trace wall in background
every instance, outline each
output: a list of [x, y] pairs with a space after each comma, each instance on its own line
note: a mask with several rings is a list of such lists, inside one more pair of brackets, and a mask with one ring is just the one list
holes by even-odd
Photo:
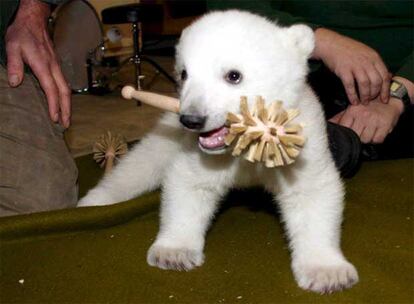
[[[192, 7], [191, 1], [188, 1], [185, 7], [182, 7], [184, 1], [158, 0], [141, 0], [145, 1], [162, 4], [164, 9], [164, 20], [162, 25], [157, 30], [157, 34], [162, 35], [179, 35], [183, 29], [193, 21], [197, 17], [197, 13], [201, 10], [197, 10], [196, 16], [189, 16], [188, 9]], [[131, 52], [132, 48], [131, 26], [128, 24], [120, 24], [116, 26], [120, 31], [123, 38], [119, 43], [108, 43], [107, 47], [109, 56], [123, 54]], [[140, 0], [88, 0], [95, 9], [99, 16], [99, 18], [103, 9], [114, 6], [140, 2]], [[109, 25], [103, 25], [104, 33], [112, 26]], [[180, 15], [181, 12], [185, 13]], [[152, 30], [150, 29], [144, 29], [145, 30]]]
[[99, 15], [102, 10], [108, 7], [114, 6], [127, 4], [134, 3], [138, 3], [141, 1], [137, 0], [89, 0], [90, 4], [94, 7]]

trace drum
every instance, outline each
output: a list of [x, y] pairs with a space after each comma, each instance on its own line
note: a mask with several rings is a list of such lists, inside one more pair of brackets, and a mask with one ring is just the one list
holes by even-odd
[[54, 44], [56, 53], [60, 61], [62, 71], [72, 90], [76, 92], [83, 92], [88, 90], [91, 84], [93, 78], [91, 65], [100, 61], [102, 57], [104, 39], [103, 38], [103, 32], [100, 21], [96, 12], [92, 6], [86, 0], [71, 0], [57, 7], [52, 16], [52, 37]]

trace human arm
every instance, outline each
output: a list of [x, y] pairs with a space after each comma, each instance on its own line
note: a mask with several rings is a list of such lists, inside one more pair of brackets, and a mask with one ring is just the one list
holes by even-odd
[[13, 87], [19, 86], [23, 80], [24, 74], [24, 64], [28, 65], [38, 80], [46, 96], [49, 108], [49, 114], [52, 121], [59, 122], [66, 128], [70, 126], [71, 104], [71, 93], [66, 81], [62, 73], [50, 39], [47, 30], [47, 20], [50, 14], [50, 9], [49, 5], [38, 0], [21, 0], [16, 16], [12, 24], [7, 29], [5, 38], [7, 58], [7, 65], [9, 84]]

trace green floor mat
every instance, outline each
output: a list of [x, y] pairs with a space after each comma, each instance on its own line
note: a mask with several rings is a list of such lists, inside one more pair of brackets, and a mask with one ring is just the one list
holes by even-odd
[[[0, 272], [0, 303], [414, 303], [413, 212], [414, 198], [413, 160], [400, 160], [365, 163], [356, 177], [347, 181], [347, 199], [342, 236], [342, 246], [345, 254], [359, 271], [360, 281], [354, 288], [339, 293], [323, 296], [304, 291], [298, 288], [290, 270], [290, 258], [277, 211], [270, 202], [270, 197], [259, 189], [232, 192], [226, 199], [223, 207], [207, 237], [205, 265], [189, 272], [164, 271], [148, 266], [146, 262], [146, 252], [156, 235], [158, 228], [158, 209], [160, 197], [157, 191], [128, 202], [106, 207], [73, 209], [5, 218], [0, 219]], [[80, 190], [82, 194], [97, 182], [100, 172], [90, 157], [76, 159], [80, 170]]]

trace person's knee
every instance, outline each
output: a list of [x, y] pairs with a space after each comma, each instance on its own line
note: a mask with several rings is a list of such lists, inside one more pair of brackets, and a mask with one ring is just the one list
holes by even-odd
[[67, 155], [61, 154], [57, 165], [51, 168], [49, 183], [47, 186], [48, 192], [48, 196], [44, 198], [45, 206], [49, 209], [47, 210], [75, 207], [78, 199], [78, 189], [77, 185], [78, 175], [78, 171], [75, 162], [69, 153], [65, 153]]
[[[42, 158], [38, 157], [39, 165], [34, 167], [35, 171], [39, 172], [43, 171], [42, 178], [32, 183], [27, 183], [26, 192], [36, 200], [35, 207], [37, 209], [32, 211], [42, 211], [68, 208], [76, 206], [77, 198], [77, 183], [78, 171], [74, 161], [69, 152], [64, 149], [67, 147], [61, 147], [57, 150], [61, 153], [49, 154]], [[29, 171], [27, 174], [30, 175]]]
[[[42, 153], [33, 148], [28, 151], [21, 151], [16, 147], [17, 157], [9, 155], [8, 161], [3, 159], [2, 164], [5, 160], [9, 164], [5, 164], [8, 173], [7, 176], [2, 175], [0, 191], [0, 216], [38, 212], [75, 207], [77, 202], [77, 181], [78, 171], [73, 159], [67, 151], [64, 153]], [[24, 154], [33, 156], [29, 158], [20, 157]], [[13, 164], [9, 161], [16, 158], [18, 162]]]

